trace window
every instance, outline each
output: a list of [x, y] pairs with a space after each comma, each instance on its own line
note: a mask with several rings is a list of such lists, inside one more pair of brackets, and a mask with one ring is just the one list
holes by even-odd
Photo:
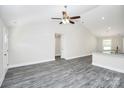
[[110, 51], [111, 50], [111, 46], [112, 40], [110, 39], [106, 39], [104, 40], [103, 41], [103, 50], [106, 51]]

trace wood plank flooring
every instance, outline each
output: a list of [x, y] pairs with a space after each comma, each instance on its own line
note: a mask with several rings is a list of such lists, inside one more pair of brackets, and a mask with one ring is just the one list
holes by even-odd
[[123, 88], [124, 86], [124, 74], [106, 69], [94, 66], [91, 64], [92, 60], [92, 56], [87, 56], [89, 57], [80, 58], [69, 60], [57, 60], [55, 61], [38, 64], [27, 66], [10, 69], [8, 71], [4, 81], [2, 85], [2, 88], [120, 88], [118, 87]]

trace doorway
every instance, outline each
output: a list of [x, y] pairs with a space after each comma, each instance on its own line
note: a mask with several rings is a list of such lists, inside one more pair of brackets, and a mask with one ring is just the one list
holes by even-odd
[[61, 43], [62, 41], [61, 40], [61, 36], [62, 38], [61, 34], [57, 33], [55, 33], [55, 58], [56, 60], [60, 60], [62, 55], [62, 53], [61, 48], [62, 50], [61, 45], [62, 47]]

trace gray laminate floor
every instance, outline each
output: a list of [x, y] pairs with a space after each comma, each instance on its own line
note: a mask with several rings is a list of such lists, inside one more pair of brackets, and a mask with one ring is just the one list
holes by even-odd
[[3, 87], [10, 88], [8, 87], [17, 88], [29, 88], [27, 87], [34, 88], [59, 88], [63, 87], [68, 88], [113, 88], [124, 87], [124, 74], [116, 72], [102, 68], [91, 65], [91, 63], [92, 59], [90, 55], [89, 57], [79, 58], [71, 60], [65, 61], [67, 60], [57, 60], [52, 62], [48, 62], [39, 64], [22, 67], [15, 68], [11, 69], [8, 70], [6, 77], [2, 85], [2, 87]]

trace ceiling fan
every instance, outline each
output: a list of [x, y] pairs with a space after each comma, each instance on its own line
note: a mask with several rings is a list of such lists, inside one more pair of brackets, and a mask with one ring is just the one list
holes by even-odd
[[65, 7], [65, 11], [62, 11], [63, 18], [50, 18], [56, 20], [60, 20], [60, 23], [58, 24], [69, 24], [67, 23], [75, 24], [75, 22], [71, 20], [82, 18], [79, 16], [74, 16], [70, 17], [67, 12], [67, 10], [66, 12], [67, 6], [63, 6]]

